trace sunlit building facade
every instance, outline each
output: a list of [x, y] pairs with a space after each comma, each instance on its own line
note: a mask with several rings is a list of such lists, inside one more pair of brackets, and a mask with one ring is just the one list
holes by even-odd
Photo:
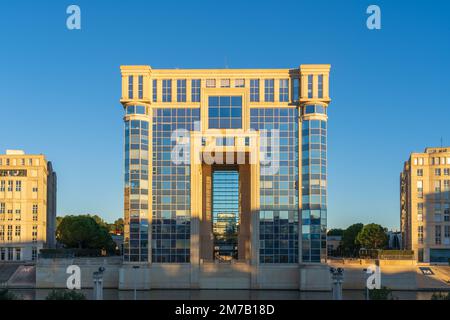
[[[122, 93], [121, 102], [125, 111], [125, 178], [124, 209], [125, 221], [124, 262], [132, 264], [138, 263], [157, 266], [175, 264], [190, 265], [191, 282], [201, 282], [201, 270], [210, 264], [242, 264], [242, 268], [280, 265], [297, 268], [301, 264], [319, 264], [326, 259], [327, 185], [327, 110], [329, 102], [329, 65], [303, 65], [293, 69], [153, 69], [148, 66], [122, 66]], [[252, 284], [258, 276], [252, 275]]]
[[404, 169], [400, 176], [401, 234], [404, 249], [413, 250], [417, 261], [428, 263], [448, 263], [450, 256], [450, 147], [439, 148], [428, 148], [422, 153], [412, 153], [409, 159], [404, 164]]
[[44, 155], [29, 155], [20, 150], [7, 150], [5, 154], [0, 154], [0, 261], [35, 261], [41, 248], [53, 247], [55, 243], [56, 219], [56, 174], [53, 170], [51, 162], [47, 161]]

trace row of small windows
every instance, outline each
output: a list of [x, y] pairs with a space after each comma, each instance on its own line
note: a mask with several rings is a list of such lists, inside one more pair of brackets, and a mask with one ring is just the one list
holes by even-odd
[[[278, 98], [279, 102], [289, 102], [290, 79], [276, 79], [279, 81]], [[176, 102], [187, 102], [187, 79], [176, 79]], [[275, 102], [275, 79], [264, 79], [264, 102]], [[161, 79], [162, 91], [161, 102], [172, 102], [172, 93], [173, 79]], [[260, 102], [260, 79], [250, 79], [250, 102]], [[200, 102], [201, 79], [193, 79], [191, 82], [191, 102]], [[134, 76], [128, 76], [128, 99], [134, 99]], [[152, 94], [152, 102], [158, 102], [158, 80], [153, 78], [152, 85], [153, 89]], [[299, 79], [293, 79], [293, 95], [292, 100], [297, 102], [299, 94]], [[143, 76], [138, 76], [138, 99], [143, 99]], [[217, 88], [216, 79], [206, 79], [205, 84], [206, 88]], [[220, 88], [231, 88], [231, 79], [220, 79]], [[245, 88], [245, 79], [234, 79], [234, 88]], [[319, 82], [319, 96], [323, 96], [320, 92], [323, 92], [323, 85]], [[324, 78], [319, 76], [319, 79]], [[312, 82], [311, 89], [312, 91]]]
[[[448, 198], [449, 198], [450, 194], [449, 195], [450, 187], [450, 180], [435, 180], [433, 184], [434, 187], [432, 191], [434, 192], [434, 198], [436, 199], [440, 199], [441, 197], [441, 192], [443, 191], [445, 192], [444, 196]], [[422, 180], [418, 180], [416, 185], [417, 187], [417, 197], [419, 198], [423, 198], [424, 194], [423, 182]], [[442, 191], [442, 187], [443, 185], [443, 189]]]
[[[442, 243], [442, 226], [440, 225], [435, 225], [434, 236], [435, 234], [435, 241], [434, 241], [436, 245], [441, 245]], [[445, 224], [444, 229], [444, 244], [449, 246], [450, 242], [450, 226]], [[423, 244], [424, 242], [424, 227], [422, 226], [418, 226], [418, 231], [417, 235], [419, 244]]]
[[[0, 261], [19, 261], [23, 260], [22, 257], [22, 248], [6, 247], [8, 248], [2, 247], [0, 249]], [[36, 260], [37, 254], [37, 248], [33, 246], [32, 251], [32, 260]]]
[[11, 158], [0, 158], [0, 166], [4, 165], [7, 166], [34, 166], [32, 165], [37, 166], [41, 165], [39, 159], [27, 158], [29, 159], [21, 158], [19, 159], [15, 158], [9, 159]]
[[[20, 238], [22, 235], [22, 229], [21, 225], [15, 225], [17, 226], [10, 225], [6, 226], [4, 225], [0, 225], [0, 241], [9, 241], [9, 242], [13, 241], [13, 236], [16, 238]], [[32, 239], [33, 243], [37, 243], [37, 231], [38, 226], [34, 224], [32, 231]], [[13, 226], [14, 228], [14, 234], [13, 231]]]
[[321, 114], [325, 114], [327, 113], [327, 109], [325, 106], [321, 105], [306, 105], [303, 110], [303, 114], [312, 114], [316, 113]]
[[[436, 168], [434, 171], [434, 175], [437, 176], [441, 176], [443, 174], [445, 176], [450, 176], [450, 168], [446, 168], [440, 169], [442, 168]], [[423, 169], [417, 169], [417, 176], [423, 176]]]
[[[14, 210], [13, 208], [10, 204], [6, 205], [7, 204], [3, 202], [1, 203], [0, 204], [0, 221], [4, 221], [5, 219], [5, 214], [9, 215], [8, 216], [7, 220], [10, 221], [14, 220], [19, 221], [21, 220], [22, 209], [20, 205], [21, 204], [16, 204]], [[32, 207], [32, 220], [34, 221], [38, 221], [38, 204], [33, 204]], [[13, 217], [14, 214], [14, 219]]]
[[[430, 160], [430, 165], [446, 165], [444, 164], [450, 165], [450, 157], [431, 157]], [[425, 158], [420, 157], [418, 158], [413, 158], [413, 164], [421, 166], [422, 165], [427, 165], [427, 159]]]
[[[22, 190], [22, 181], [20, 180], [12, 181], [14, 180], [0, 180], [0, 192], [6, 192], [4, 191], [11, 192], [14, 190], [17, 192], [21, 192]], [[38, 192], [38, 188], [37, 186], [33, 186], [32, 188], [32, 192], [34, 193]]]

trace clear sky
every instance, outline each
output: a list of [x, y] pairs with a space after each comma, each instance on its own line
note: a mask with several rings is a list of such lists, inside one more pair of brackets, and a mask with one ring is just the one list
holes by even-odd
[[[119, 66], [123, 64], [148, 64], [155, 68], [292, 68], [308, 63], [326, 63], [332, 65], [330, 84], [331, 103], [329, 113], [329, 227], [345, 227], [354, 222], [376, 222], [390, 228], [399, 229], [399, 176], [403, 163], [412, 151], [421, 151], [428, 146], [440, 146], [441, 136], [445, 145], [450, 145], [450, 1], [401, 0], [257, 1], [94, 1], [71, 0], [23, 1], [0, 1], [0, 151], [10, 148], [24, 149], [28, 153], [45, 153], [53, 163], [58, 175], [58, 215], [73, 213], [96, 213], [110, 221], [122, 216], [123, 158], [123, 133], [122, 110], [119, 101], [121, 90]], [[71, 4], [80, 5], [82, 13], [82, 31], [69, 31], [66, 27], [66, 7]], [[366, 8], [371, 4], [380, 5], [382, 13], [382, 29], [374, 32], [366, 28]]]

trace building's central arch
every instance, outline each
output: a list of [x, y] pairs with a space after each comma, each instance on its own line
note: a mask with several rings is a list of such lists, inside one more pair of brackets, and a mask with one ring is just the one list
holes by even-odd
[[217, 167], [212, 169], [212, 223], [214, 242], [214, 259], [220, 261], [230, 261], [234, 259], [238, 259], [238, 241], [240, 221], [240, 210], [239, 183], [239, 171], [237, 167], [233, 166], [229, 167]]

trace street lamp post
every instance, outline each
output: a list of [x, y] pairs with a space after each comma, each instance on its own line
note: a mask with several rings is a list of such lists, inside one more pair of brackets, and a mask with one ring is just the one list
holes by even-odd
[[141, 267], [136, 265], [132, 267], [134, 271], [133, 273], [134, 275], [134, 300], [137, 300], [137, 277], [138, 269]]
[[333, 295], [333, 300], [342, 300], [342, 288], [344, 269], [342, 268], [337, 268], [330, 267], [330, 272], [332, 276], [333, 285], [332, 289]]
[[94, 300], [103, 300], [103, 273], [105, 270], [105, 268], [104, 267], [100, 267], [97, 271], [93, 273], [94, 291]]

